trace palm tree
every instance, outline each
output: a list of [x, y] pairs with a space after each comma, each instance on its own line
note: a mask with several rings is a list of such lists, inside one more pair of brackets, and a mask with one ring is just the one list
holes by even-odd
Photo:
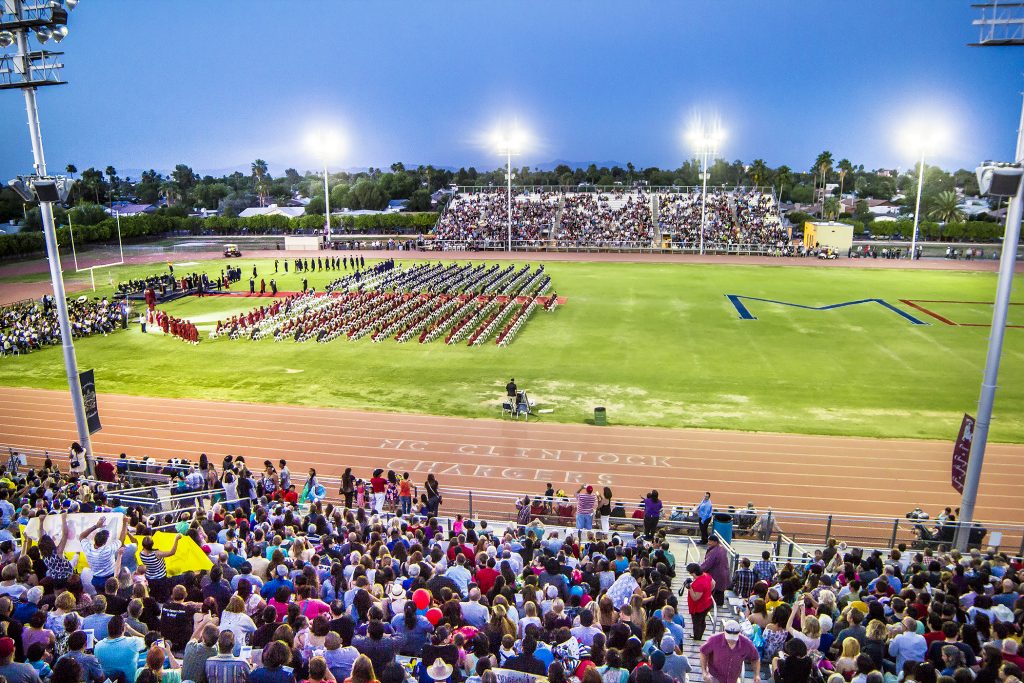
[[66, 167], [66, 171], [72, 178], [73, 179], [75, 173], [77, 173], [77, 168], [75, 164], [68, 164]]
[[764, 160], [762, 159], [755, 159], [748, 170], [748, 173], [755, 185], [759, 186], [763, 184], [768, 175], [769, 170]]
[[261, 208], [265, 203], [266, 194], [265, 179], [268, 173], [268, 165], [263, 159], [256, 159], [251, 165], [251, 173], [255, 183], [259, 201]]
[[849, 160], [844, 158], [839, 161], [837, 166], [840, 183], [840, 197], [842, 196], [843, 192], [845, 178], [847, 174], [851, 174], [854, 172], [854, 168], [852, 164]]
[[825, 189], [827, 182], [827, 174], [832, 170], [833, 164], [833, 156], [831, 152], [826, 150], [819, 154], [815, 162], [814, 168], [815, 174], [820, 173], [821, 177], [822, 217], [824, 209]]
[[930, 204], [931, 210], [928, 215], [932, 218], [941, 222], [948, 223], [960, 223], [964, 218], [964, 213], [958, 206], [958, 198], [955, 192], [947, 190], [939, 193], [933, 199]]
[[792, 182], [792, 171], [787, 165], [783, 165], [776, 169], [775, 178], [778, 189], [778, 197], [781, 201], [784, 188]]
[[112, 204], [114, 196], [114, 191], [116, 176], [116, 170], [112, 165], [108, 165], [104, 172], [109, 179], [110, 190], [108, 199], [112, 208]]
[[181, 190], [179, 185], [176, 181], [168, 179], [160, 184], [160, 192], [165, 198], [168, 206], [172, 205], [181, 198]]
[[826, 220], [833, 220], [839, 217], [841, 209], [839, 198], [832, 196], [825, 198], [823, 203], [822, 214]]

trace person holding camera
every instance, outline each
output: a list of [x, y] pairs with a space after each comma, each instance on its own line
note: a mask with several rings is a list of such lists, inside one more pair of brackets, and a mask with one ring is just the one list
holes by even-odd
[[691, 619], [694, 640], [702, 640], [705, 629], [708, 612], [712, 609], [714, 603], [713, 594], [715, 587], [714, 579], [709, 574], [705, 573], [698, 563], [690, 563], [686, 568], [691, 577], [683, 584], [687, 591], [687, 604]]

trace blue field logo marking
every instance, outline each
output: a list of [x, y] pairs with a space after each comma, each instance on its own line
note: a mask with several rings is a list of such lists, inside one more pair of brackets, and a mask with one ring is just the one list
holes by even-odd
[[822, 306], [810, 306], [783, 301], [741, 295], [727, 294], [726, 296], [736, 309], [741, 320], [757, 320], [756, 316], [752, 314], [743, 301], [755, 301], [817, 311], [826, 311], [855, 305], [872, 303], [877, 304], [889, 310], [903, 318], [911, 324], [918, 325], [927, 325], [927, 323], [894, 306], [883, 299], [871, 298], [843, 302]]

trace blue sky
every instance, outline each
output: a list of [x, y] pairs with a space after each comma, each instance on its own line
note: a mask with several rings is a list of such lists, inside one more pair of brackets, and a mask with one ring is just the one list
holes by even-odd
[[[806, 170], [822, 148], [870, 167], [910, 167], [914, 158], [898, 144], [898, 130], [913, 120], [943, 121], [952, 136], [931, 159], [947, 167], [972, 166], [979, 160], [1011, 158], [1024, 81], [1024, 50], [968, 48], [976, 35], [969, 0], [781, 0], [643, 1], [566, 0], [456, 1], [84, 0], [72, 14], [69, 37], [62, 43], [68, 85], [39, 91], [44, 141], [51, 173], [67, 164], [166, 169], [182, 161], [207, 172], [242, 166], [261, 156], [276, 174], [288, 166], [313, 169], [318, 161], [304, 146], [307, 131], [322, 125], [344, 131], [345, 150], [330, 161], [333, 167], [386, 166], [393, 161], [487, 168], [501, 163], [480, 139], [497, 124], [514, 119], [532, 134], [532, 144], [515, 163], [535, 165], [558, 159], [675, 166], [690, 155], [682, 136], [692, 115], [718, 116], [728, 135], [721, 155]], [[4, 178], [30, 170], [31, 160], [22, 96], [0, 91], [0, 171]]]

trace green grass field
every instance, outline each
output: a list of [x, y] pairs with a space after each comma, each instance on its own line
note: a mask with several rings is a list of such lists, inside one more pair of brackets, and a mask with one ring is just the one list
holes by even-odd
[[[417, 412], [476, 417], [496, 417], [504, 384], [511, 375], [551, 412], [543, 420], [580, 423], [592, 417], [593, 406], [604, 405], [613, 424], [896, 437], [955, 438], [961, 414], [975, 409], [989, 328], [948, 326], [901, 303], [899, 299], [989, 301], [994, 297], [995, 275], [986, 273], [801, 267], [570, 263], [547, 263], [555, 290], [569, 302], [552, 313], [537, 312], [509, 347], [430, 344], [336, 340], [328, 344], [215, 340], [192, 346], [172, 338], [141, 334], [137, 325], [108, 337], [92, 337], [76, 343], [81, 368], [94, 368], [100, 392]], [[1024, 328], [1007, 331], [992, 439], [1024, 443]], [[0, 384], [60, 389], [67, 386], [58, 347], [26, 356], [0, 360]], [[190, 318], [209, 331], [217, 318], [250, 309], [258, 300], [215, 297], [178, 301], [165, 307], [173, 315]], [[876, 303], [819, 311], [747, 300], [746, 305], [757, 320], [741, 320], [727, 293], [818, 306], [878, 297], [931, 324], [917, 326]], [[932, 310], [960, 322], [987, 322], [991, 307], [965, 304], [936, 304]], [[159, 265], [110, 269], [97, 277], [110, 292], [109, 279], [158, 272]], [[300, 276], [278, 274], [278, 285], [284, 291], [299, 289]], [[176, 268], [176, 273], [224, 267], [218, 261]], [[336, 275], [327, 271], [309, 277], [318, 290]], [[1024, 324], [1024, 306], [1014, 306], [1010, 323]], [[256, 261], [261, 274], [271, 278], [272, 261]], [[246, 288], [253, 261], [243, 260]]]

